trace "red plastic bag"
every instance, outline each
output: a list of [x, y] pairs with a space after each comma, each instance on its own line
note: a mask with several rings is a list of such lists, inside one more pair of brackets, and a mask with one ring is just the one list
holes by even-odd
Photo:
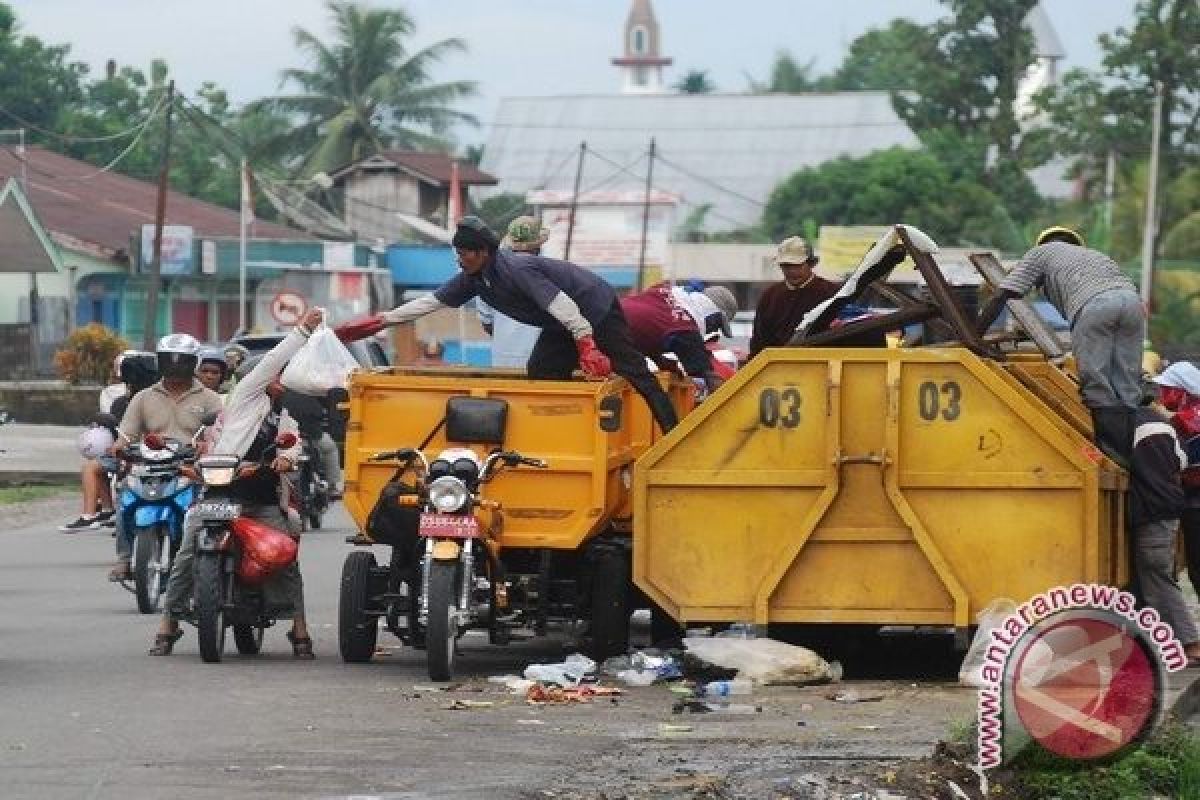
[[296, 560], [298, 553], [298, 542], [289, 534], [255, 519], [239, 517], [232, 521], [231, 526], [234, 535], [241, 545], [241, 556], [237, 568], [238, 577], [247, 584], [260, 584], [275, 573], [287, 567]]

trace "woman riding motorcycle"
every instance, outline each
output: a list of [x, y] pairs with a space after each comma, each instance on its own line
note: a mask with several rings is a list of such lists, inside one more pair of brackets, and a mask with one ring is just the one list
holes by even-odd
[[[296, 422], [282, 409], [283, 388], [279, 380], [280, 373], [322, 321], [323, 311], [311, 308], [292, 332], [241, 376], [209, 441], [216, 441], [208, 448], [209, 453], [238, 455], [244, 461], [258, 461], [281, 433], [297, 433]], [[279, 451], [268, 469], [261, 469], [246, 477], [239, 477], [234, 484], [235, 495], [241, 502], [243, 515], [297, 535], [299, 528], [285, 511], [280, 475], [291, 470], [302, 448], [298, 435], [293, 448]], [[189, 517], [181, 546], [174, 563], [166, 591], [165, 611], [148, 654], [158, 656], [170, 655], [176, 642], [183, 635], [177, 621], [186, 615], [193, 588], [192, 568], [197, 527]], [[293, 629], [287, 635], [297, 659], [313, 659], [314, 655], [304, 616], [303, 586], [298, 564], [294, 561], [289, 567], [272, 577], [267, 583], [269, 595], [279, 595], [283, 605], [292, 607]]]

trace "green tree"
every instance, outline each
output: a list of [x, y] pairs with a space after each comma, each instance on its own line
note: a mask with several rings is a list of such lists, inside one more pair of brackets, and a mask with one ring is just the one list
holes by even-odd
[[509, 224], [517, 217], [527, 212], [524, 195], [517, 193], [501, 193], [492, 195], [478, 203], [473, 203], [472, 213], [479, 217], [493, 230], [502, 236]]
[[692, 69], [687, 71], [672, 87], [684, 94], [708, 94], [713, 92], [716, 88], [708, 76], [707, 70]]
[[954, 178], [949, 169], [930, 153], [895, 147], [857, 159], [845, 157], [797, 172], [773, 190], [764, 213], [762, 227], [775, 240], [815, 225], [885, 225], [903, 222], [918, 226], [944, 245], [960, 244], [1011, 249], [1021, 246], [1019, 232], [996, 195], [973, 181]]
[[789, 52], [782, 50], [776, 54], [768, 81], [764, 83], [751, 78], [749, 80], [751, 91], [757, 93], [783, 93], [794, 94], [819, 90], [819, 80], [812, 76], [815, 60], [800, 66]]
[[[1170, 190], [1170, 185], [1200, 151], [1200, 7], [1194, 0], [1138, 0], [1133, 27], [1098, 37], [1104, 56], [1100, 72], [1073, 70], [1065, 75], [1060, 85], [1042, 93], [1036, 100], [1046, 113], [1049, 141], [1058, 153], [1078, 158], [1077, 174], [1083, 176], [1090, 199], [1101, 194], [1108, 154], [1114, 155], [1118, 170], [1118, 187], [1124, 191], [1143, 186], [1144, 163], [1150, 149], [1152, 109], [1156, 83], [1161, 83], [1164, 93], [1160, 175], [1166, 188], [1161, 199], [1159, 234], [1163, 235], [1194, 209], [1183, 192]], [[1127, 256], [1137, 251], [1142, 222], [1138, 220], [1123, 238], [1114, 237], [1114, 251]]]
[[[0, 110], [0, 128], [35, 126], [47, 130], [56, 130], [60, 115], [64, 109], [80, 100], [82, 93], [81, 82], [86, 74], [86, 66], [69, 60], [69, 47], [65, 45], [47, 45], [36, 37], [21, 35], [15, 14], [9, 6], [0, 1]], [[47, 137], [32, 129], [28, 134], [32, 142], [45, 142]]]
[[904, 19], [893, 19], [887, 28], [869, 30], [851, 42], [842, 64], [832, 75], [819, 81], [822, 88], [833, 91], [854, 90], [909, 90], [918, 88], [915, 77], [920, 73], [923, 58], [936, 47], [936, 42], [931, 32], [925, 27]]
[[465, 44], [459, 39], [444, 40], [411, 52], [406, 41], [416, 29], [412, 18], [402, 9], [375, 9], [340, 0], [331, 0], [326, 4], [335, 24], [336, 40], [327, 44], [302, 27], [292, 31], [297, 49], [310, 58], [311, 69], [295, 68], [283, 72], [283, 84], [294, 84], [300, 92], [262, 99], [252, 107], [295, 116], [298, 124], [283, 138], [300, 155], [297, 172], [307, 176], [332, 169], [391, 147], [447, 148], [446, 133], [457, 123], [477, 124], [474, 117], [454, 108], [454, 103], [475, 94], [474, 81], [432, 82], [431, 71], [447, 55], [465, 51]]

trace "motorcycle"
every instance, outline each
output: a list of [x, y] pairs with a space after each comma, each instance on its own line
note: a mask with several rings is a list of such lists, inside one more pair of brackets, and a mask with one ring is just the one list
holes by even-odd
[[157, 613], [164, 594], [174, 558], [182, 540], [184, 519], [198, 492], [187, 464], [196, 456], [194, 446], [154, 434], [147, 434], [140, 443], [122, 449], [117, 457], [127, 465], [127, 472], [119, 482], [118, 512], [122, 528], [132, 540], [132, 587], [129, 581], [121, 581], [122, 586], [135, 594], [139, 611], [144, 614]]
[[330, 490], [328, 484], [322, 477], [318, 468], [320, 455], [315, 443], [306, 437], [303, 441], [303, 450], [298, 463], [298, 474], [293, 482], [297, 503], [297, 510], [307, 529], [316, 530], [321, 528], [324, 515], [330, 504]]
[[[416, 541], [393, 546], [393, 566], [380, 571], [371, 552], [353, 552], [344, 564], [339, 612], [339, 638], [343, 659], [351, 662], [369, 660], [374, 651], [380, 614], [386, 617], [389, 630], [414, 647], [427, 649], [428, 674], [432, 680], [443, 681], [453, 678], [456, 642], [470, 628], [488, 628], [492, 643], [508, 643], [511, 630], [537, 614], [510, 600], [511, 581], [501, 555], [500, 535], [503, 520], [499, 504], [484, 498], [483, 487], [504, 467], [530, 466], [545, 469], [547, 462], [512, 451], [493, 450], [483, 461], [471, 448], [447, 448], [430, 463], [420, 449], [408, 448], [373, 455], [371, 461], [399, 461], [399, 473], [412, 469], [418, 482], [414, 492], [396, 497], [397, 503], [416, 514]], [[548, 599], [544, 590], [536, 604], [543, 606]], [[380, 580], [387, 581], [386, 589], [376, 595]], [[400, 566], [406, 563], [416, 564], [412, 569]]]
[[209, 455], [197, 459], [196, 466], [204, 487], [202, 496], [193, 509], [193, 519], [201, 525], [196, 534], [192, 622], [196, 627], [202, 660], [209, 663], [219, 662], [223, 656], [227, 628], [232, 627], [236, 648], [241, 655], [253, 655], [260, 652], [266, 628], [273, 626], [283, 609], [269, 607], [263, 584], [273, 574], [291, 565], [298, 556], [298, 543], [289, 533], [242, 515], [241, 505], [232, 497], [232, 485], [236, 478], [247, 477], [260, 469], [269, 469], [277, 451], [292, 448], [297, 440], [295, 433], [283, 433], [277, 437], [275, 445], [266, 449], [260, 462], [242, 462], [237, 456]]

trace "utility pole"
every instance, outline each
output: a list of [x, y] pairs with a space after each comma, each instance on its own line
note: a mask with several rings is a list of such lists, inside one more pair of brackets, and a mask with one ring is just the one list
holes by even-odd
[[147, 302], [144, 318], [143, 350], [155, 351], [158, 310], [158, 298], [161, 279], [162, 235], [165, 218], [170, 164], [170, 150], [174, 104], [174, 81], [170, 80], [167, 89], [165, 129], [162, 150], [156, 207], [155, 228], [152, 259], [147, 288]]
[[569, 208], [568, 227], [563, 256], [563, 261], [569, 261], [579, 195], [587, 147], [586, 141], [581, 141], [579, 155], [574, 183], [574, 187]]
[[1116, 157], [1115, 149], [1110, 148], [1107, 155], [1105, 175], [1104, 194], [1105, 198], [1104, 221], [1105, 240], [1104, 249], [1111, 253], [1112, 245], [1112, 229], [1115, 191]]
[[645, 264], [652, 183], [654, 163], [656, 152], [656, 140], [652, 137], [650, 141], [648, 156], [648, 165], [645, 190], [641, 238], [637, 280], [637, 288], [640, 292], [644, 288], [645, 274]]
[[1155, 98], [1153, 108], [1151, 153], [1148, 174], [1142, 246], [1142, 272], [1141, 295], [1144, 304], [1148, 310], [1151, 304], [1154, 262], [1154, 251], [1157, 211], [1156, 206], [1163, 98], [1163, 86], [1161, 82], [1155, 82]]

